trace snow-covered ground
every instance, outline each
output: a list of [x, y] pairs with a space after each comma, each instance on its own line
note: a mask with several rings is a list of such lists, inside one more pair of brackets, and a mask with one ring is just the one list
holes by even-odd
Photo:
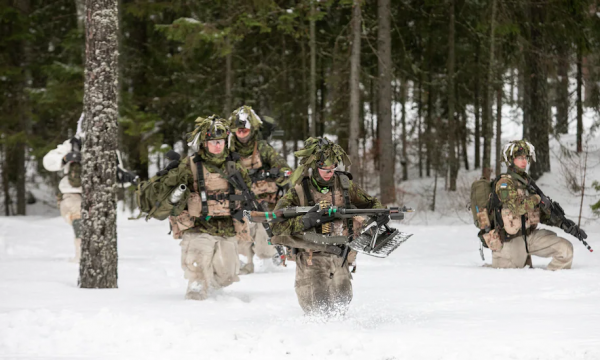
[[[264, 264], [258, 271], [204, 302], [183, 300], [186, 284], [180, 268], [178, 242], [169, 238], [166, 223], [119, 220], [119, 290], [90, 290], [76, 288], [78, 265], [67, 262], [73, 251], [70, 228], [59, 218], [29, 218], [2, 218], [0, 222], [0, 357], [31, 358], [96, 358], [159, 359], [182, 358], [222, 359], [307, 359], [600, 359], [600, 280], [600, 262], [597, 254], [591, 254], [580, 244], [575, 243], [575, 261], [573, 270], [552, 273], [542, 270], [548, 260], [534, 258], [535, 269], [499, 270], [483, 267], [472, 225], [450, 226], [400, 226], [402, 230], [416, 234], [387, 259], [360, 257], [354, 280], [354, 299], [347, 317], [326, 322], [305, 317], [297, 303], [294, 290], [294, 264], [284, 269]], [[598, 227], [590, 233], [591, 245], [598, 247]]]
[[[555, 272], [543, 270], [549, 259], [533, 258], [534, 269], [498, 270], [482, 266], [492, 260], [488, 249], [485, 262], [479, 258], [477, 232], [466, 209], [469, 185], [479, 171], [460, 171], [458, 193], [444, 192], [444, 179], [439, 179], [436, 212], [428, 211], [433, 178], [417, 179], [398, 184], [403, 202], [420, 210], [396, 227], [415, 235], [387, 259], [378, 259], [361, 255], [353, 283], [354, 297], [349, 313], [343, 318], [325, 320], [305, 317], [297, 303], [294, 288], [294, 263], [282, 269], [259, 261], [258, 271], [203, 302], [182, 300], [187, 286], [180, 265], [180, 249], [177, 241], [170, 239], [167, 222], [128, 221], [126, 213], [119, 213], [118, 225], [119, 257], [119, 290], [80, 290], [76, 285], [79, 266], [68, 261], [73, 254], [72, 230], [53, 209], [35, 212], [46, 216], [0, 217], [0, 358], [37, 359], [47, 358], [132, 359], [430, 359], [600, 359], [600, 253], [589, 253], [576, 239], [556, 230], [574, 243], [575, 256], [573, 270]], [[553, 140], [552, 172], [537, 181], [548, 195], [563, 205], [568, 216], [577, 220], [581, 198], [567, 189], [564, 170], [559, 163], [560, 152], [557, 140]], [[598, 200], [600, 194], [590, 191], [584, 196], [582, 226], [588, 232], [590, 245], [600, 252], [600, 223], [588, 206]], [[590, 141], [591, 147], [586, 185], [600, 178], [600, 138]], [[561, 141], [571, 146], [573, 138], [567, 136]]]

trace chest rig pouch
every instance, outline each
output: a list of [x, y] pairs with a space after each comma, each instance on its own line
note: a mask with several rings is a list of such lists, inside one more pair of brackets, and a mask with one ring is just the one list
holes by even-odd
[[235, 205], [235, 202], [232, 196], [235, 192], [232, 185], [226, 180], [222, 174], [218, 172], [214, 173], [209, 172], [204, 166], [200, 157], [196, 156], [192, 159], [190, 156], [190, 166], [194, 180], [194, 190], [190, 195], [188, 199], [188, 211], [192, 217], [201, 217], [205, 218], [209, 217], [230, 216]]
[[[313, 206], [318, 202], [322, 207], [331, 206], [339, 206], [342, 202], [345, 208], [352, 207], [349, 194], [350, 184], [350, 179], [344, 172], [336, 172], [337, 178], [332, 190], [326, 194], [319, 194], [313, 195], [311, 188], [309, 177], [304, 177], [302, 181], [301, 186], [297, 186], [296, 190], [299, 194], [300, 201], [302, 206]], [[319, 244], [334, 245], [344, 245], [352, 241], [353, 231], [353, 218], [347, 219], [340, 219], [317, 227], [313, 230], [304, 233], [304, 240]], [[336, 188], [338, 184], [341, 191]]]

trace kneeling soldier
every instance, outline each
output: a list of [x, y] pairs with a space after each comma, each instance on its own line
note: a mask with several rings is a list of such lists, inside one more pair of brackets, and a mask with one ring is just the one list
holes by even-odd
[[556, 212], [560, 207], [544, 195], [525, 171], [530, 160], [535, 160], [535, 149], [530, 143], [524, 140], [509, 142], [503, 149], [504, 160], [508, 167], [507, 172], [498, 176], [492, 189], [492, 230], [483, 236], [488, 246], [493, 252], [492, 268], [524, 268], [530, 255], [553, 258], [546, 268], [550, 270], [570, 269], [573, 261], [573, 246], [569, 241], [559, 236], [553, 231], [537, 228], [538, 223], [559, 227], [577, 237], [584, 238], [588, 236], [572, 222], [564, 217], [564, 213]]

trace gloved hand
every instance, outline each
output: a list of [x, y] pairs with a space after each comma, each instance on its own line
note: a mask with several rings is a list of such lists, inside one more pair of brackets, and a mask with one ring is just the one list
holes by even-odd
[[66, 163], [75, 162], [81, 162], [82, 158], [81, 153], [77, 151], [71, 151], [73, 152], [69, 152], [63, 159], [63, 161], [66, 165]]
[[390, 216], [387, 214], [378, 214], [375, 219], [379, 227], [380, 226], [384, 225], [390, 222]]
[[318, 206], [316, 206], [308, 212], [302, 217], [302, 221], [304, 230], [308, 230], [324, 223], [335, 221], [335, 217], [329, 215], [329, 211], [326, 209], [321, 210], [317, 210]]
[[546, 214], [550, 214], [551, 212], [551, 206], [552, 202], [549, 198], [544, 195], [539, 195], [541, 200], [540, 201], [540, 207], [542, 211]]

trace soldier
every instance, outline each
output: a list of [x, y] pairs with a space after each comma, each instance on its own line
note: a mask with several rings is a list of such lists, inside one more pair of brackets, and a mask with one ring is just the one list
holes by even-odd
[[[295, 289], [300, 306], [308, 314], [344, 314], [352, 298], [351, 276], [347, 259], [347, 248], [320, 244], [306, 240], [307, 233], [312, 232], [335, 235], [349, 236], [359, 227], [351, 220], [335, 220], [330, 216], [324, 216], [315, 212], [310, 212], [304, 215], [273, 224], [273, 235], [292, 235], [290, 236], [276, 236], [273, 241], [292, 248], [296, 256], [296, 274]], [[342, 148], [325, 138], [310, 138], [305, 141], [305, 147], [294, 154], [302, 160], [290, 180], [293, 186], [277, 203], [276, 210], [288, 207], [301, 206], [311, 206], [315, 204], [332, 205], [348, 208], [357, 207], [361, 209], [376, 208], [383, 208], [380, 202], [366, 193], [351, 181], [351, 174], [336, 170], [339, 164], [351, 165], [348, 157]]]
[[242, 198], [228, 181], [227, 177], [234, 171], [240, 171], [246, 184], [250, 187], [250, 180], [246, 172], [239, 164], [227, 160], [229, 154], [228, 142], [232, 140], [227, 121], [214, 115], [206, 118], [197, 118], [195, 130], [190, 134], [190, 146], [197, 151], [195, 155], [181, 160], [178, 167], [169, 171], [165, 182], [175, 184], [183, 183], [190, 191], [185, 209], [179, 216], [169, 218], [175, 238], [181, 238], [181, 263], [188, 286], [185, 299], [204, 300], [215, 290], [239, 281], [238, 239], [235, 233], [241, 234], [248, 231], [242, 229], [242, 223], [234, 223], [233, 214]]
[[[233, 147], [239, 156], [239, 161], [248, 172], [252, 182], [252, 191], [265, 210], [273, 210], [277, 201], [278, 192], [288, 187], [291, 168], [285, 161], [266, 140], [261, 139], [260, 133], [262, 121], [250, 106], [242, 106], [234, 111], [229, 118], [231, 129], [235, 134], [233, 141]], [[268, 244], [268, 236], [264, 228], [259, 224], [252, 223], [248, 226], [253, 242], [241, 241], [238, 246], [239, 253], [247, 258], [247, 262], [240, 270], [240, 274], [249, 274], [254, 272], [253, 258], [255, 254], [261, 259], [278, 258], [277, 253], [273, 246]]]
[[532, 144], [524, 140], [516, 140], [505, 145], [503, 152], [504, 160], [508, 167], [508, 171], [498, 177], [493, 188], [493, 213], [497, 215], [492, 217], [494, 229], [482, 236], [493, 253], [492, 268], [524, 268], [530, 254], [542, 257], [552, 257], [552, 261], [547, 265], [547, 270], [571, 269], [573, 257], [573, 247], [571, 243], [550, 230], [536, 228], [538, 223], [566, 228], [567, 223], [551, 215], [549, 199], [543, 198], [538, 194], [530, 192], [530, 178], [526, 171], [527, 166], [530, 160], [535, 161], [535, 150]]
[[43, 165], [46, 170], [54, 172], [57, 171], [62, 171], [64, 175], [59, 183], [59, 193], [57, 196], [57, 201], [61, 215], [69, 225], [73, 227], [75, 238], [74, 242], [75, 248], [75, 257], [71, 260], [74, 262], [79, 262], [81, 253], [81, 203], [82, 199], [81, 195], [82, 191], [81, 184], [81, 139], [76, 136], [58, 145], [56, 149], [52, 150], [45, 155], [43, 159]]

